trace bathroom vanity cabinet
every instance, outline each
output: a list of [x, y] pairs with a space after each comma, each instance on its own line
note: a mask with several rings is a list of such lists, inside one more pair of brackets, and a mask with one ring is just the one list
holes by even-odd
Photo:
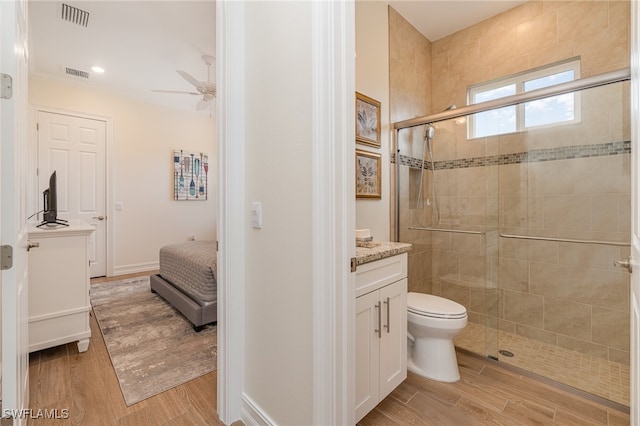
[[360, 420], [405, 379], [407, 375], [407, 310], [406, 306], [407, 290], [407, 254], [403, 253], [357, 266], [356, 272], [356, 421]]

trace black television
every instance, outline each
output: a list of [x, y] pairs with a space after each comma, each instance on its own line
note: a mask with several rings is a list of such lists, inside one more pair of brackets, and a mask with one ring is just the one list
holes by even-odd
[[38, 227], [46, 225], [59, 225], [68, 226], [67, 220], [57, 219], [57, 182], [56, 171], [54, 170], [49, 179], [49, 187], [43, 191], [43, 221], [38, 226]]

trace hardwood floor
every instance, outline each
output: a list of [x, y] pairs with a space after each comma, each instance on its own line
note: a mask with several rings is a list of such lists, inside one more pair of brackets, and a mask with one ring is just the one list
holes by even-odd
[[[629, 415], [549, 385], [504, 369], [489, 360], [459, 353], [458, 357], [462, 379], [452, 384], [435, 382], [410, 373], [405, 381], [360, 422], [361, 426], [436, 425], [441, 426], [492, 425], [629, 425]], [[91, 322], [92, 337], [88, 352], [77, 353], [77, 345], [73, 343], [33, 353], [30, 357], [30, 405], [32, 409], [68, 410], [69, 419], [30, 419], [28, 423], [35, 425], [130, 425], [134, 426], [157, 425], [220, 425], [216, 411], [217, 371], [211, 373], [129, 407], [125, 404], [100, 331], [93, 315]], [[98, 279], [91, 282], [103, 282], [111, 279]]]
[[[90, 320], [92, 335], [88, 351], [78, 354], [76, 342], [30, 354], [29, 372], [30, 376], [30, 406], [33, 410], [46, 409], [68, 410], [69, 419], [31, 419], [27, 424], [40, 425], [130, 425], [134, 426], [157, 425], [221, 425], [216, 412], [217, 386], [217, 370], [182, 385], [128, 407], [126, 406], [102, 336], [93, 314]], [[104, 282], [110, 279], [98, 279], [91, 282]], [[122, 279], [130, 276], [119, 276], [114, 279]]]
[[629, 415], [531, 378], [522, 376], [498, 366], [492, 361], [458, 352], [461, 380], [455, 383], [440, 383], [409, 373], [407, 379], [372, 411], [359, 422], [360, 426], [436, 425], [440, 426], [447, 425], [581, 425], [629, 425]]

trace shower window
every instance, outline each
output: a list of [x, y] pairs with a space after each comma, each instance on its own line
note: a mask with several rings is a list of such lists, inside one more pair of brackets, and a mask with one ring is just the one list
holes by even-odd
[[[469, 121], [468, 134], [469, 138], [478, 138], [517, 132], [537, 127], [561, 124], [575, 123], [580, 121], [580, 99], [578, 93], [569, 93], [530, 102], [517, 106], [509, 106], [476, 114]], [[580, 61], [576, 59], [571, 61], [536, 69], [495, 81], [480, 84], [472, 86], [468, 89], [468, 104], [475, 104], [493, 100], [574, 80], [579, 78], [580, 68]]]

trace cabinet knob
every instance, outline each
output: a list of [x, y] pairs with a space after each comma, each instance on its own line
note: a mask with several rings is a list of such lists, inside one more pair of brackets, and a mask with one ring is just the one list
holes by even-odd
[[27, 251], [29, 251], [33, 248], [37, 248], [41, 245], [40, 244], [39, 242], [32, 242], [28, 241], [27, 247]]

